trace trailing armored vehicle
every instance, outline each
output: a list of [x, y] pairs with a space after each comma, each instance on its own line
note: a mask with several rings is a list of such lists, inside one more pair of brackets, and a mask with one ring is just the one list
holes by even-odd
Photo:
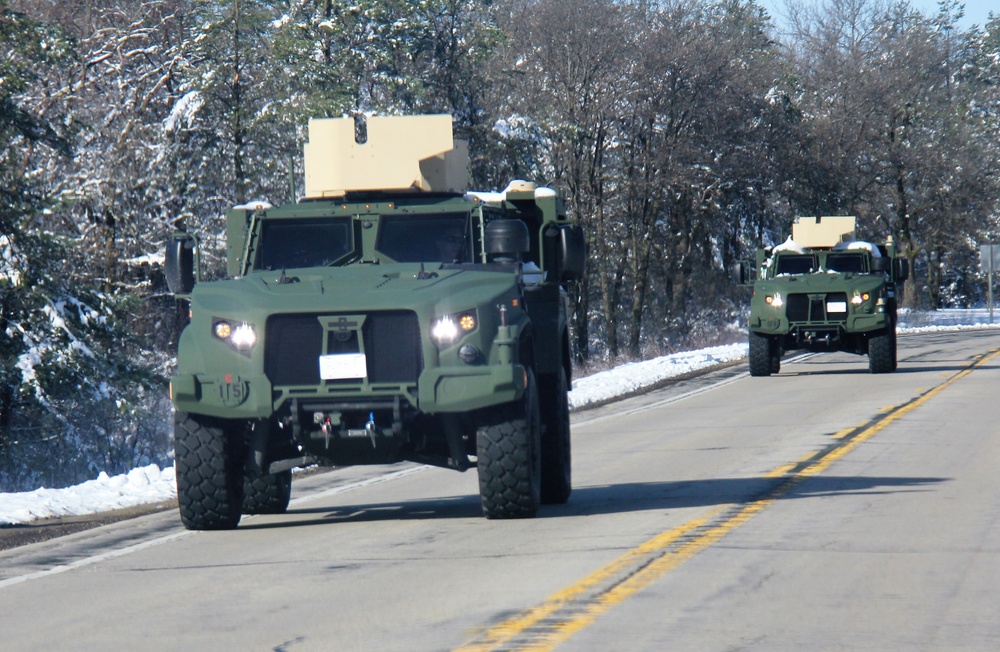
[[567, 398], [571, 377], [568, 298], [563, 285], [584, 273], [585, 247], [582, 231], [568, 220], [558, 192], [518, 180], [499, 192], [467, 192], [468, 150], [464, 142], [453, 140], [450, 115], [311, 120], [305, 149], [306, 197], [277, 209], [261, 201], [237, 207], [227, 213], [227, 280], [198, 282], [196, 238], [176, 233], [167, 248], [167, 277], [173, 292], [190, 303], [190, 321], [181, 335], [171, 397], [175, 407], [175, 443], [179, 512], [188, 529], [236, 528], [242, 513], [282, 513], [288, 506], [293, 466], [379, 464], [408, 460], [463, 471], [477, 466], [482, 509], [487, 518], [532, 518], [541, 503], [565, 503], [571, 492], [570, 431]]
[[798, 217], [792, 227], [792, 235], [780, 246], [757, 250], [756, 264], [752, 270], [745, 264], [738, 264], [737, 274], [742, 284], [754, 277], [749, 323], [749, 366], [751, 376], [767, 376], [779, 372], [782, 355], [788, 350], [843, 351], [868, 356], [870, 373], [888, 373], [897, 368], [896, 322], [897, 318], [897, 287], [908, 275], [908, 261], [899, 255], [891, 238], [882, 246], [854, 239], [855, 216]]

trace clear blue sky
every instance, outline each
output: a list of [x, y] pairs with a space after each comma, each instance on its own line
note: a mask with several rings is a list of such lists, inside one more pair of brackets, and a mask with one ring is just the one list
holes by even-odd
[[[978, 25], [982, 27], [988, 22], [988, 18], [990, 11], [999, 16], [1000, 16], [1000, 4], [995, 0], [966, 0], [961, 3], [965, 5], [965, 16], [961, 22], [962, 26], [968, 28], [974, 25]], [[936, 14], [938, 9], [938, 3], [934, 0], [911, 0], [911, 3], [922, 10], [926, 14]]]
[[[966, 0], [961, 3], [965, 5], [965, 16], [960, 23], [962, 27], [969, 28], [973, 25], [983, 26], [987, 23], [990, 10], [1000, 17], [1000, 3], [996, 0]], [[785, 5], [785, 0], [758, 0], [778, 22], [780, 21]], [[938, 10], [938, 0], [910, 0], [912, 5], [928, 15], [935, 15]], [[805, 3], [818, 2], [821, 0], [798, 0]]]

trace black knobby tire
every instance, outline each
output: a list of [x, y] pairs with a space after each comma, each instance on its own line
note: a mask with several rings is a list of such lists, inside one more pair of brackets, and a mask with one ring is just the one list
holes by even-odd
[[274, 474], [262, 475], [254, 473], [246, 473], [244, 480], [242, 514], [284, 514], [287, 510], [291, 494], [292, 474], [291, 469]]
[[561, 368], [558, 373], [547, 377], [539, 383], [539, 393], [541, 404], [541, 416], [544, 427], [541, 443], [541, 504], [563, 504], [567, 502], [572, 492], [570, 419], [569, 412], [566, 373]]
[[477, 459], [481, 504], [484, 515], [490, 519], [530, 518], [536, 515], [540, 503], [541, 465], [540, 426], [538, 393], [533, 374], [529, 371], [527, 386], [522, 399], [495, 411], [493, 421], [477, 428]]
[[240, 521], [243, 495], [244, 442], [239, 423], [197, 415], [178, 412], [175, 416], [175, 466], [179, 512], [184, 526], [190, 530], [222, 530], [235, 528]]
[[[749, 367], [750, 375], [755, 377], [770, 376], [774, 368], [774, 361], [772, 352], [775, 347], [772, 342], [770, 337], [749, 331]], [[780, 365], [780, 356], [777, 361], [779, 367]]]
[[870, 337], [868, 343], [869, 367], [870, 372], [874, 374], [887, 373], [894, 370], [894, 361], [895, 355], [894, 350], [894, 334], [888, 329], [878, 335]]

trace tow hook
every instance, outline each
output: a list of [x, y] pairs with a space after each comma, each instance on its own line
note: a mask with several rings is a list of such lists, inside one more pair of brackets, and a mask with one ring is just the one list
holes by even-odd
[[373, 444], [373, 448], [377, 448], [376, 427], [374, 421], [374, 413], [370, 411], [369, 420], [367, 423], [365, 428]]
[[331, 416], [318, 412], [314, 414], [314, 422], [320, 423], [320, 429], [324, 436], [326, 449], [329, 450], [331, 437], [335, 431], [339, 431], [341, 420], [339, 413], [335, 413]]
[[350, 428], [346, 422], [343, 413], [338, 411], [325, 412], [320, 410], [313, 412], [313, 423], [317, 426], [328, 450], [331, 445], [331, 440], [339, 440], [343, 438], [369, 438], [374, 448], [378, 448], [378, 440], [384, 431], [375, 423], [374, 411], [370, 411], [367, 421], [360, 427]]

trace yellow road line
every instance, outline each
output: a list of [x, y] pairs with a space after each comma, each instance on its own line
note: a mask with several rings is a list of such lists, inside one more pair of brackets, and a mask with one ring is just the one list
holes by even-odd
[[592, 623], [601, 615], [659, 579], [749, 520], [789, 492], [806, 478], [818, 474], [888, 426], [925, 403], [974, 369], [1000, 354], [998, 349], [981, 357], [940, 384], [906, 403], [887, 410], [866, 424], [838, 432], [834, 437], [837, 441], [819, 452], [808, 455], [794, 463], [782, 465], [761, 477], [777, 478], [789, 473], [777, 487], [763, 496], [743, 504], [727, 504], [712, 509], [706, 515], [653, 537], [577, 583], [554, 594], [541, 604], [488, 629], [467, 645], [457, 648], [456, 652], [486, 652], [498, 649], [539, 652], [548, 652]]
[[493, 649], [526, 629], [535, 625], [568, 603], [583, 596], [609, 578], [623, 572], [633, 565], [642, 557], [672, 544], [684, 536], [704, 525], [711, 514], [721, 510], [717, 509], [709, 513], [709, 517], [693, 520], [669, 531], [663, 532], [630, 551], [621, 557], [575, 584], [550, 596], [545, 603], [524, 612], [492, 628], [478, 641], [459, 648], [463, 652], [483, 652]]

